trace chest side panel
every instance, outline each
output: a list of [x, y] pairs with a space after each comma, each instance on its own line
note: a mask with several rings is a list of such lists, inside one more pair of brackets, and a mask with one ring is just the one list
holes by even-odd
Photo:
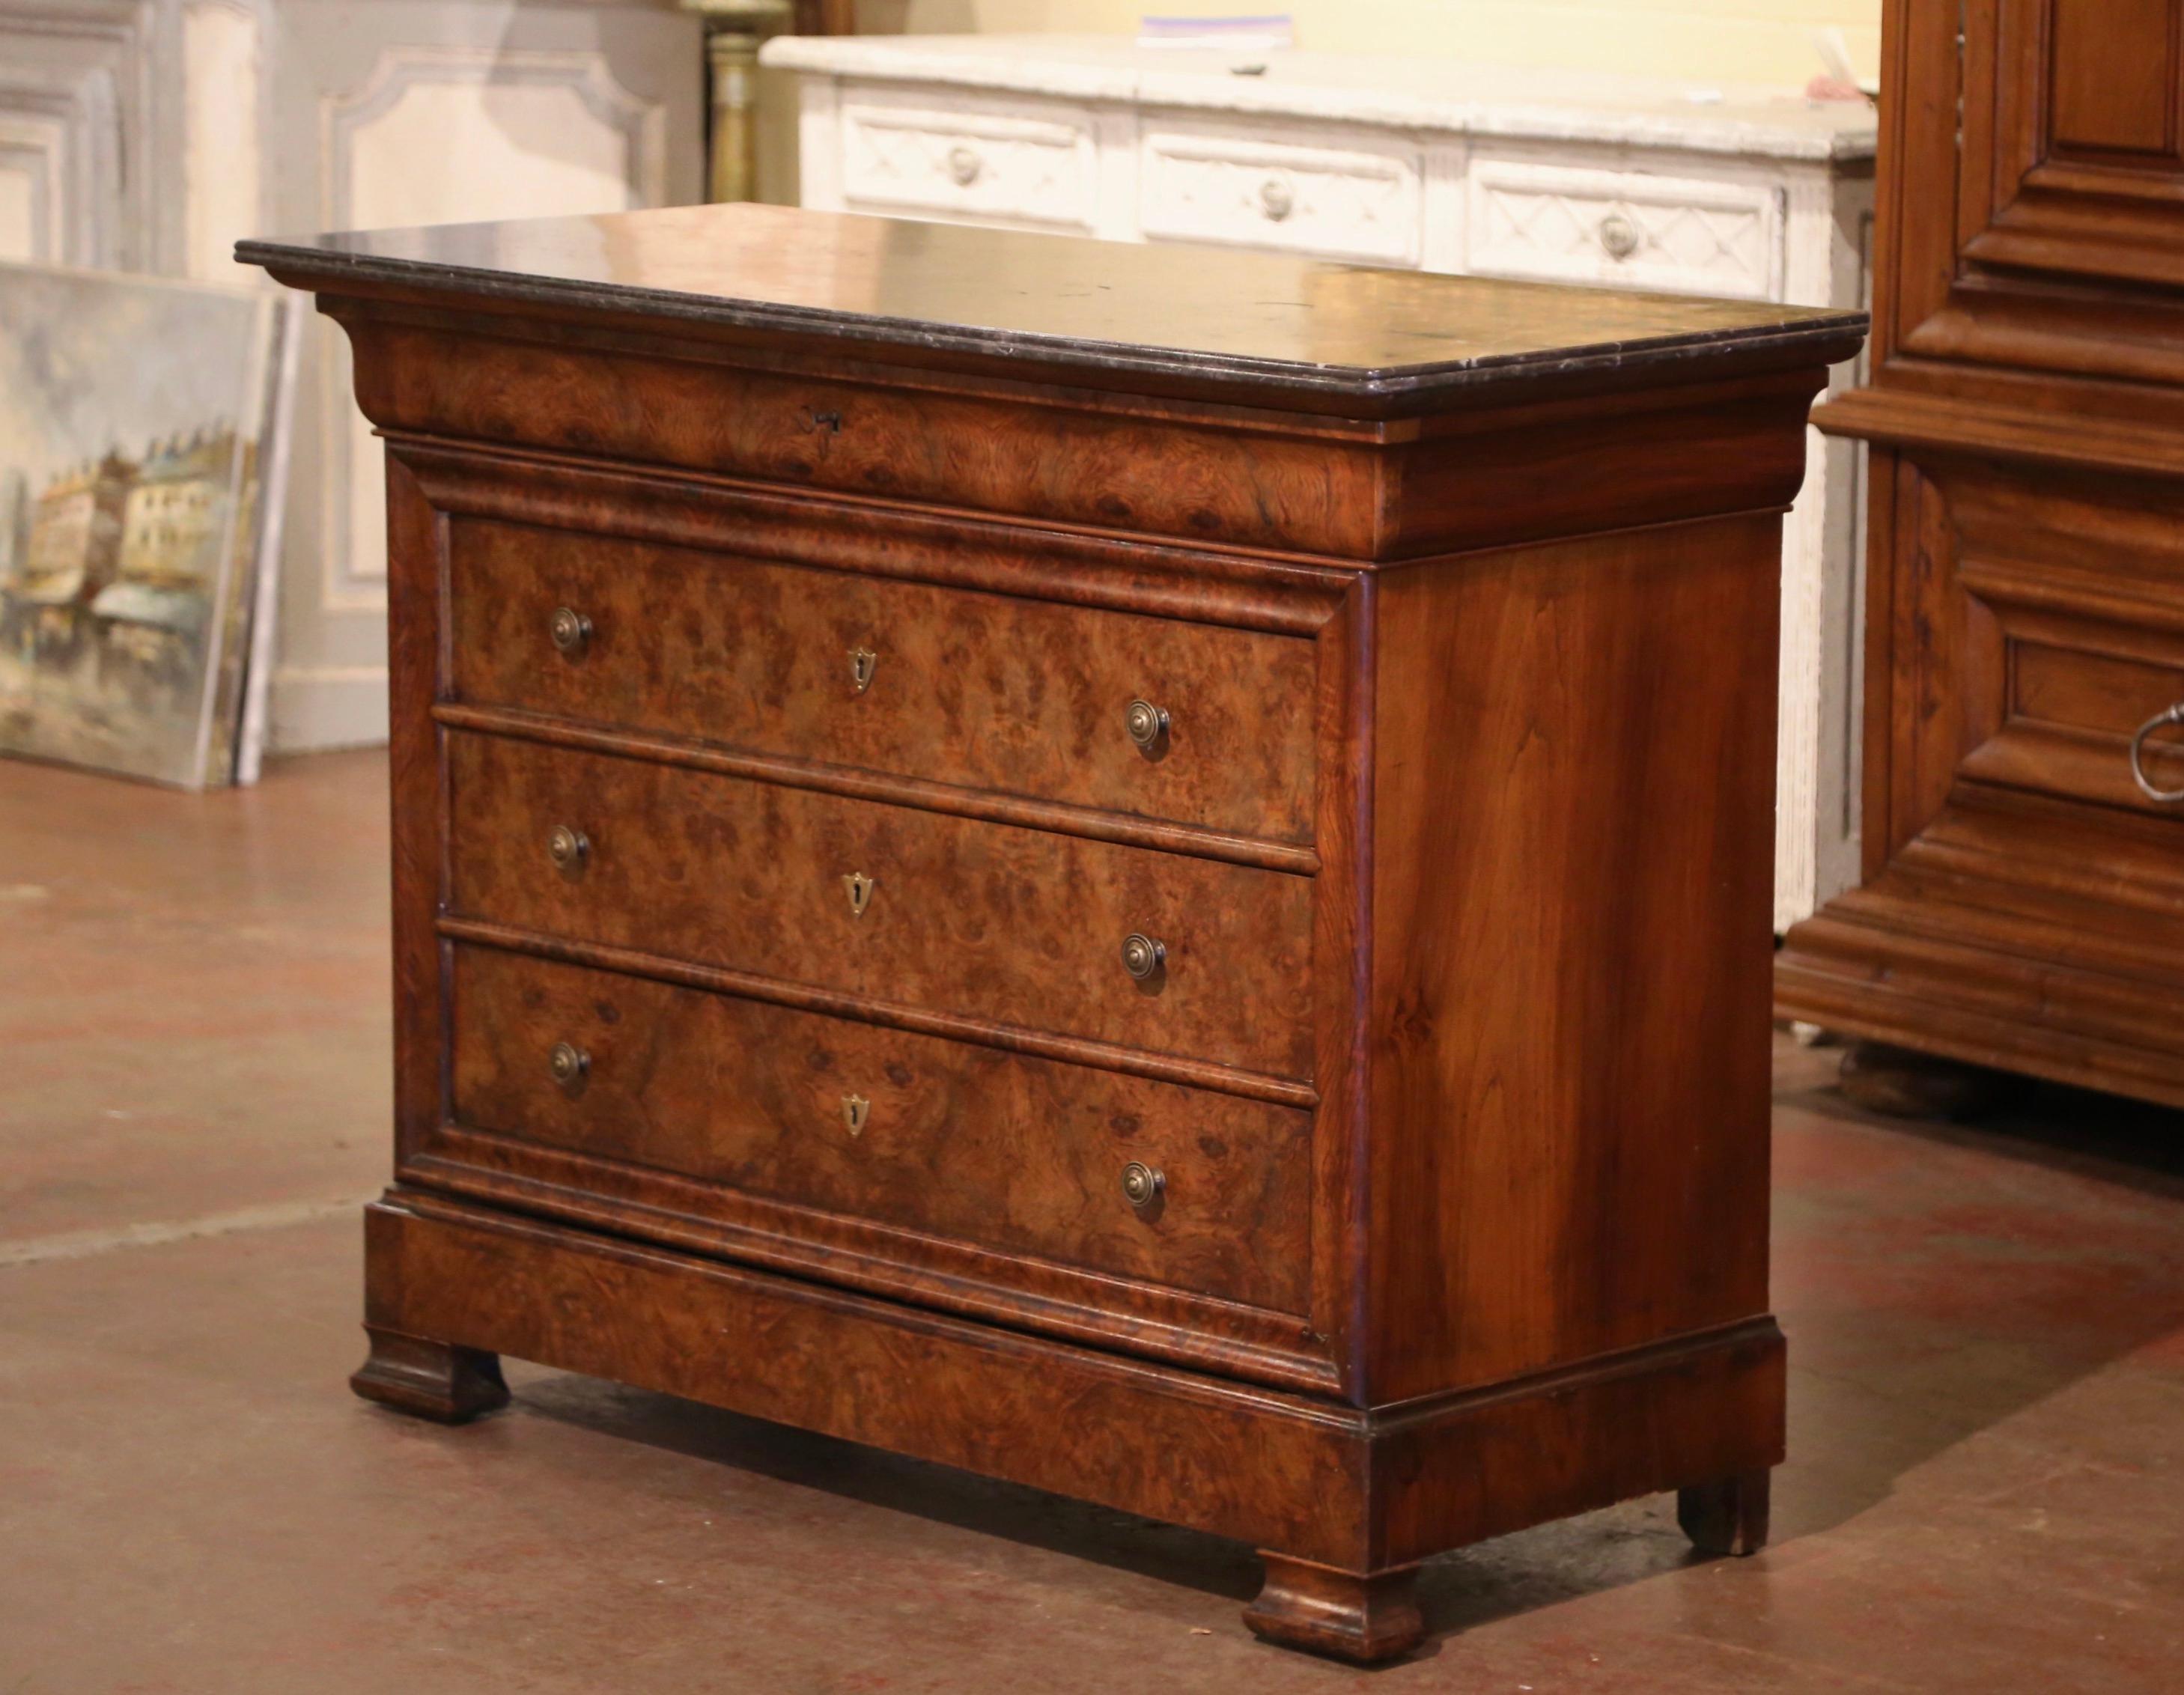
[[1482, 555], [1390, 577], [1379, 588], [1371, 1063], [1373, 1398], [1386, 1401], [1489, 1382], [1763, 1313], [1766, 1296], [1773, 738], [1779, 521], [1763, 514]]

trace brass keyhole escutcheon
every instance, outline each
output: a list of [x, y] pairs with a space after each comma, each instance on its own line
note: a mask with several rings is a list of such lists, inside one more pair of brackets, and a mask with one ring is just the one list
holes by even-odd
[[550, 635], [554, 646], [565, 655], [574, 657], [586, 648], [593, 633], [593, 622], [588, 616], [567, 606], [556, 608], [550, 622]]
[[867, 1098], [855, 1094], [846, 1094], [842, 1097], [841, 1110], [844, 1123], [853, 1138], [861, 1135], [869, 1118], [871, 1103]]
[[1170, 724], [1169, 715], [1166, 711], [1142, 699], [1132, 700], [1126, 711], [1126, 730], [1131, 740], [1142, 751], [1152, 756], [1163, 750], [1167, 739]]
[[1134, 1160], [1124, 1167], [1122, 1174], [1123, 1192], [1127, 1201], [1142, 1214], [1156, 1207], [1164, 1195], [1165, 1175], [1157, 1168]]
[[860, 694], [866, 691], [873, 680], [878, 655], [874, 649], [857, 648], [850, 650], [850, 672], [854, 692]]
[[574, 1091], [587, 1078], [591, 1062], [589, 1055], [583, 1050], [566, 1041], [554, 1043], [549, 1055], [549, 1072], [554, 1082], [566, 1090]]
[[1166, 950], [1164, 943], [1143, 934], [1134, 933], [1126, 938], [1122, 947], [1123, 963], [1130, 977], [1139, 983], [1153, 981], [1165, 970]]
[[854, 916], [861, 917], [869, 905], [878, 881], [858, 872], [843, 875], [842, 878]]

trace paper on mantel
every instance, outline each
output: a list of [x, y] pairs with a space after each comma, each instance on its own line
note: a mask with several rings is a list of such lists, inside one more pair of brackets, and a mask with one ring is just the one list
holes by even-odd
[[1139, 47], [1164, 48], [1224, 48], [1251, 52], [1261, 52], [1292, 47], [1295, 40], [1294, 23], [1290, 14], [1264, 14], [1253, 16], [1209, 17], [1142, 15], [1137, 41]]
[[1814, 42], [1815, 48], [1826, 68], [1827, 80], [1840, 86], [1864, 94], [1867, 98], [1877, 100], [1880, 90], [1877, 81], [1860, 78], [1851, 56], [1846, 36], [1839, 25], [1829, 25], [1814, 32]]

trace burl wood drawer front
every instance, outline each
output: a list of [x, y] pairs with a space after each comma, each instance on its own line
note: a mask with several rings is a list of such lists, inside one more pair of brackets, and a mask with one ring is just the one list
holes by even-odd
[[[1294, 1079], [1311, 1077], [1310, 962], [1312, 878], [504, 738], [450, 733], [452, 900], [459, 915], [1024, 1029], [1186, 1056]], [[1134, 934], [1161, 949], [1156, 967], [1142, 980], [1125, 968], [1125, 942]]]
[[[1314, 645], [1310, 640], [482, 521], [458, 521], [450, 536], [454, 694], [466, 704], [523, 708], [593, 722], [704, 739], [739, 748], [1097, 807], [1288, 842], [1309, 841], [1313, 797]], [[1129, 709], [1139, 700], [1168, 716], [1147, 747], [1133, 738]], [[584, 622], [558, 647], [554, 617], [566, 608]]]
[[[1310, 1114], [1290, 1108], [486, 949], [463, 947], [455, 953], [451, 1087], [456, 1123], [507, 1137], [665, 1171], [762, 1198], [1279, 1311], [1302, 1312], [1307, 1296]], [[1125, 1197], [1124, 1173], [1133, 1163], [1162, 1174], [1159, 1192], [1143, 1207]], [[563, 1082], [551, 1062], [561, 1045]]]

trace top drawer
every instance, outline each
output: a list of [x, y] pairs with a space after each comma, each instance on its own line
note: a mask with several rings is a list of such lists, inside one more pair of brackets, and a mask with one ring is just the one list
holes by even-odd
[[[449, 538], [453, 694], [467, 705], [524, 709], [595, 724], [697, 738], [749, 750], [1129, 813], [1286, 843], [1310, 842], [1314, 785], [1315, 649], [1312, 640], [490, 521], [456, 520]], [[1133, 739], [1134, 702], [1167, 716], [1148, 747]], [[555, 621], [566, 611], [577, 623], [573, 640], [556, 645]]]
[[891, 89], [851, 86], [844, 91], [840, 111], [841, 189], [845, 206], [933, 215], [948, 220], [1090, 231], [1096, 218], [1099, 154], [1090, 114], [1059, 104], [1016, 105], [951, 96], [947, 107], [935, 108]]

